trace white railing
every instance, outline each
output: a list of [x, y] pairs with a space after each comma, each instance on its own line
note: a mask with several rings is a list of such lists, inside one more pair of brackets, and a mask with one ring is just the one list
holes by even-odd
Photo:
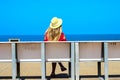
[[45, 80], [46, 78], [46, 67], [45, 63], [48, 62], [71, 62], [71, 80], [79, 80], [80, 74], [79, 75], [80, 67], [79, 65], [81, 61], [93, 61], [100, 62], [104, 61], [104, 80], [108, 80], [108, 61], [111, 60], [120, 60], [120, 41], [69, 41], [65, 42], [0, 42], [0, 62], [11, 62], [12, 64], [12, 80], [16, 80], [17, 73], [16, 69], [17, 67], [16, 63], [19, 62], [39, 62], [43, 63], [41, 65], [42, 80]]

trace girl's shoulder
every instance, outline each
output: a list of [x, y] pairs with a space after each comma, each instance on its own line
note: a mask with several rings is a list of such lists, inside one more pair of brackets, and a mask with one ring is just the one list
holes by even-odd
[[63, 32], [62, 31], [59, 41], [66, 41], [66, 38]]

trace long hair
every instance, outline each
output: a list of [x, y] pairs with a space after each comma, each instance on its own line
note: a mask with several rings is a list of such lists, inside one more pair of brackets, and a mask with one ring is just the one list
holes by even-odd
[[54, 29], [52, 28], [48, 28], [46, 32], [47, 32], [47, 35], [46, 35], [48, 39], [48, 41], [58, 41], [62, 32], [62, 27], [61, 26], [59, 27]]

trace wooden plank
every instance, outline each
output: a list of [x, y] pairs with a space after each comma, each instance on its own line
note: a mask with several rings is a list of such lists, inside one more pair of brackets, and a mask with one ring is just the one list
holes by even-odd
[[108, 45], [108, 56], [109, 60], [120, 60], [120, 42], [110, 42]]
[[33, 61], [31, 60], [36, 61], [38, 61], [36, 60], [41, 61], [40, 58], [41, 60], [41, 44], [39, 43], [18, 43], [17, 46], [18, 60], [21, 61]]
[[3, 62], [1, 61], [6, 62], [8, 62], [12, 60], [12, 53], [11, 55], [12, 51], [11, 48], [11, 44], [10, 43], [6, 44], [7, 43], [1, 43], [0, 46], [0, 61]]
[[101, 43], [99, 42], [81, 42], [83, 43], [79, 43], [79, 56], [82, 61], [83, 59], [86, 60], [84, 59], [89, 60], [87, 59], [92, 60], [94, 59], [95, 61], [95, 59], [98, 60], [102, 59], [101, 58]]
[[70, 57], [70, 43], [64, 43], [66, 42], [62, 43], [63, 42], [59, 43], [46, 43], [46, 60], [49, 59], [57, 59], [55, 58], [59, 59], [63, 58], [64, 59], [69, 59]]

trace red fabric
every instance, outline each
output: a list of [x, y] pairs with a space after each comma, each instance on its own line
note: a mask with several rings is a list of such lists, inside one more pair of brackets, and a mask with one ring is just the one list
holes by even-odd
[[[65, 37], [64, 33], [61, 33], [60, 37], [58, 41], [66, 41], [66, 37]], [[46, 32], [45, 36], [44, 41], [48, 41], [48, 37], [46, 36], [47, 34]]]

